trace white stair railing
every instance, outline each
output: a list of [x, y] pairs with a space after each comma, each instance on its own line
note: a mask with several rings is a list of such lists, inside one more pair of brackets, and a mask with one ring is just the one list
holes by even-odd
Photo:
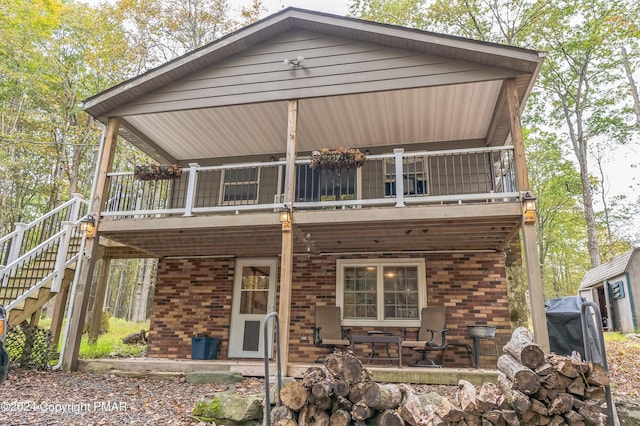
[[88, 209], [88, 203], [75, 193], [72, 199], [28, 224], [19, 224], [13, 232], [0, 239], [0, 299], [0, 304], [4, 304], [7, 311], [11, 310], [52, 279], [51, 292], [59, 292], [66, 268], [75, 263], [80, 255], [80, 241], [83, 235], [79, 228], [80, 220]]

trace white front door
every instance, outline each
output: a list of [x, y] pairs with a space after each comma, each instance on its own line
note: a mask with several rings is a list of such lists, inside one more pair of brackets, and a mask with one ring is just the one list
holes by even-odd
[[[265, 341], [264, 330], [264, 318], [266, 314], [275, 310], [275, 298], [277, 278], [277, 259], [238, 259], [236, 264], [232, 305], [232, 314], [229, 341], [229, 358], [263, 358]], [[269, 344], [269, 357], [272, 356], [272, 341], [273, 327], [270, 323], [266, 339]]]

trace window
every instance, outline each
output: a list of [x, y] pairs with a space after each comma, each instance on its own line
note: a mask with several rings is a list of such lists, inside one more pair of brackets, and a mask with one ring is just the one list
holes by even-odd
[[[404, 194], [410, 196], [421, 196], [428, 195], [427, 174], [426, 158], [421, 156], [416, 157], [405, 157], [403, 160], [403, 178]], [[395, 159], [385, 159], [385, 173], [384, 178], [385, 192], [385, 196], [396, 196], [396, 182]]]
[[256, 204], [258, 200], [258, 196], [260, 168], [239, 168], [237, 169], [228, 169], [223, 171], [221, 198], [221, 205], [231, 205]]
[[426, 305], [426, 282], [424, 261], [419, 259], [412, 259], [366, 260], [338, 260], [337, 269], [337, 304], [342, 307], [343, 325], [419, 326], [421, 308]]

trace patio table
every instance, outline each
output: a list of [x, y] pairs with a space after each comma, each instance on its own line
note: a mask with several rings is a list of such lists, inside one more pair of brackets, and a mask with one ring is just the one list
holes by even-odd
[[[367, 343], [371, 344], [371, 352], [369, 356], [369, 361], [378, 360], [398, 361], [399, 368], [402, 368], [401, 341], [401, 337], [374, 331], [375, 332], [370, 332], [366, 335], [359, 335], [355, 334], [351, 336], [351, 349], [355, 354], [355, 345], [359, 343]], [[378, 356], [375, 350], [375, 343], [382, 343], [386, 345], [386, 356]], [[389, 349], [389, 344], [397, 344], [398, 357], [391, 357]]]

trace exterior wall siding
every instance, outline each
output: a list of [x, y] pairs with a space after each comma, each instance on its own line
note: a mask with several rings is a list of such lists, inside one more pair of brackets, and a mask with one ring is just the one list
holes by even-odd
[[[161, 358], [191, 358], [191, 338], [200, 333], [222, 339], [218, 355], [219, 360], [227, 357], [235, 261], [230, 259], [195, 258], [191, 259], [164, 259], [159, 262], [158, 277], [152, 310], [151, 329], [149, 337], [149, 356]], [[424, 258], [426, 263], [427, 303], [431, 305], [443, 305], [447, 307], [447, 329], [450, 342], [473, 344], [467, 333], [466, 325], [477, 324], [495, 325], [497, 329], [497, 342], [500, 349], [508, 340], [511, 333], [504, 256], [500, 253], [468, 254], [382, 255], [365, 257], [386, 258], [403, 257]], [[336, 261], [340, 258], [366, 258], [362, 256], [339, 257], [335, 256], [294, 257], [289, 360], [293, 362], [309, 363], [327, 352], [325, 348], [317, 348], [313, 346], [314, 306], [319, 305], [335, 305]], [[464, 349], [453, 347], [446, 352], [445, 366], [469, 367], [471, 360]], [[482, 340], [481, 345], [481, 367], [495, 367], [494, 342]], [[417, 355], [407, 351], [403, 352], [404, 364], [411, 362]], [[352, 333], [367, 332], [368, 328], [354, 327]], [[402, 336], [402, 327], [386, 329]], [[369, 348], [357, 348], [365, 354]]]

